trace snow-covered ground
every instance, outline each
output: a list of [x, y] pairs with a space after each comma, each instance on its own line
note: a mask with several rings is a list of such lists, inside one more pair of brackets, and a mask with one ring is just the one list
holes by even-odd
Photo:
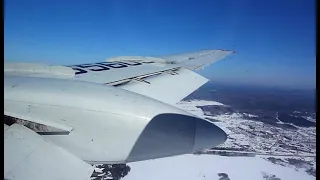
[[316, 119], [313, 118], [308, 116], [301, 116], [304, 118], [309, 121], [314, 122], [316, 122]]
[[[122, 179], [127, 180], [141, 180], [145, 179], [152, 180], [220, 180], [224, 178], [218, 173], [225, 173], [230, 180], [267, 180], [263, 176], [269, 175], [271, 178], [273, 174], [275, 177], [273, 180], [312, 180], [316, 178], [307, 174], [308, 173], [291, 168], [273, 164], [259, 157], [229, 157], [213, 155], [182, 155], [173, 157], [130, 163], [131, 170], [127, 176]], [[271, 180], [272, 178], [267, 179]]]
[[[308, 174], [305, 169], [315, 168], [316, 164], [314, 157], [301, 157], [295, 156], [296, 151], [292, 151], [292, 147], [299, 147], [306, 152], [299, 152], [299, 156], [306, 155], [315, 155], [315, 146], [308, 143], [302, 143], [302, 140], [309, 136], [308, 142], [311, 137], [315, 142], [315, 128], [301, 128], [297, 131], [272, 127], [261, 122], [244, 119], [243, 115], [255, 117], [254, 115], [239, 113], [226, 114], [214, 116], [208, 116], [201, 110], [200, 106], [228, 106], [215, 101], [193, 100], [178, 102], [177, 107], [203, 118], [213, 118], [219, 122], [213, 122], [228, 134], [228, 140], [223, 144], [218, 147], [222, 148], [241, 148], [245, 147], [247, 151], [259, 153], [272, 153], [281, 156], [285, 154], [291, 153], [292, 157], [276, 157], [273, 162], [267, 159], [269, 156], [238, 157], [234, 156], [233, 157], [214, 155], [203, 154], [197, 155], [184, 155], [139, 162], [129, 163], [131, 170], [127, 176], [122, 179], [128, 180], [140, 180], [144, 179], [155, 180], [172, 179], [197, 180], [215, 180], [256, 180], [260, 179], [271, 180], [302, 180], [315, 179], [315, 176]], [[298, 166], [289, 162], [301, 162]], [[292, 140], [287, 140], [284, 136], [289, 136]]]

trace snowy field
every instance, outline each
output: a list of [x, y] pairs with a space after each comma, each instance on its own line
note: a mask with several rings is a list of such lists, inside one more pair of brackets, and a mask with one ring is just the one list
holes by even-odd
[[273, 164], [259, 157], [229, 157], [213, 155], [182, 155], [178, 156], [146, 161], [131, 163], [129, 163], [131, 170], [127, 176], [122, 179], [127, 180], [181, 180], [256, 180], [314, 180], [316, 178], [307, 174], [306, 172], [297, 170], [291, 168]]

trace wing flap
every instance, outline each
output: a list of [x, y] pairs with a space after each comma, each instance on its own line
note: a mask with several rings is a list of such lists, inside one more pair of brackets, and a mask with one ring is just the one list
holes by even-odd
[[29, 129], [19, 124], [13, 124], [4, 131], [4, 179], [21, 180], [39, 180], [45, 179], [49, 180], [64, 179], [76, 179], [89, 180], [94, 169], [93, 167], [72, 154], [46, 140], [36, 133]]
[[162, 73], [160, 75], [142, 79], [141, 81], [137, 80], [121, 86], [119, 87], [127, 90], [141, 94], [152, 98], [169, 104], [174, 104], [178, 102], [190, 94], [208, 81], [209, 80], [189, 70], [185, 69], [180, 69], [175, 71]]

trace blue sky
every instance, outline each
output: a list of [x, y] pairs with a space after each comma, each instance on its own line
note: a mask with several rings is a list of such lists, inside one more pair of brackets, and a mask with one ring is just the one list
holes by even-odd
[[77, 64], [103, 61], [109, 57], [121, 55], [160, 55], [192, 51], [204, 49], [228, 49], [236, 51], [236, 54], [214, 64], [199, 73], [215, 81], [301, 88], [315, 88], [316, 78], [316, 39], [315, 10], [315, 0], [297, 0], [287, 1], [271, 0], [267, 1], [247, 0], [230, 0], [218, 1], [210, 0], [184, 1], [164, 0], [160, 1], [144, 0], [121, 0], [67, 1], [57, 0], [53, 1], [33, 0], [5, 0], [4, 55], [6, 61], [41, 62], [53, 64]]

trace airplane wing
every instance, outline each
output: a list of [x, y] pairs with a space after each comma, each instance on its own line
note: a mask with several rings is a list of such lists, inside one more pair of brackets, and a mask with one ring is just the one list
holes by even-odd
[[[79, 80], [111, 85], [150, 97], [169, 104], [175, 104], [207, 82], [208, 79], [192, 71], [195, 70], [200, 70], [214, 62], [222, 59], [235, 52], [225, 50], [205, 50], [189, 53], [176, 54], [158, 57], [126, 56], [110, 58], [106, 62], [69, 66], [78, 72], [77, 73], [75, 78]], [[107, 65], [106, 69], [101, 68]]]
[[165, 157], [189, 153], [223, 143], [226, 139], [226, 134], [219, 128], [213, 124], [197, 117], [171, 105], [179, 101], [208, 81], [208, 80], [192, 71], [201, 69], [225, 57], [234, 52], [223, 50], [206, 50], [197, 52], [159, 57], [133, 56], [124, 56], [111, 58], [104, 62], [66, 66], [25, 63], [4, 63], [4, 114], [6, 118], [4, 123], [5, 153], [5, 179], [88, 179], [94, 168], [88, 164], [105, 163], [123, 163]]

